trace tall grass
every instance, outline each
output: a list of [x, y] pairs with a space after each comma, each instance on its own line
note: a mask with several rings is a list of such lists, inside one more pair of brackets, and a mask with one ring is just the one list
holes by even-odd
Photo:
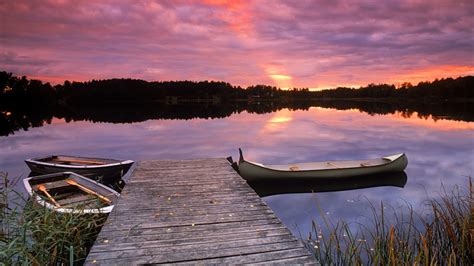
[[312, 231], [307, 238], [306, 245], [323, 265], [473, 265], [474, 247], [473, 195], [472, 181], [470, 177], [468, 189], [455, 188], [449, 192], [443, 188], [439, 198], [427, 199], [427, 210], [422, 212], [416, 211], [408, 204], [405, 211], [397, 211], [393, 208], [388, 215], [386, 206], [382, 203], [378, 206], [371, 205], [371, 215], [367, 224], [354, 224], [343, 221], [334, 222], [323, 216], [320, 226], [313, 220]]
[[31, 264], [40, 265], [63, 264], [75, 264], [83, 262], [99, 231], [106, 218], [105, 214], [87, 214], [59, 213], [41, 206], [26, 198], [13, 187], [18, 182], [18, 178], [10, 181], [6, 173], [0, 173], [0, 256], [0, 264]]

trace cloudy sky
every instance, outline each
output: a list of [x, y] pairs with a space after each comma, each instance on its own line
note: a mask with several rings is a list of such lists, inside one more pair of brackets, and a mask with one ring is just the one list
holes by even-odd
[[474, 75], [474, 2], [470, 0], [429, 0], [425, 1], [407, 0], [384, 1], [380, 0], [345, 1], [339, 0], [306, 1], [260, 0], [251, 1], [199, 0], [182, 1], [112, 0], [89, 1], [73, 0], [30, 0], [0, 1], [0, 69], [56, 83], [66, 80], [83, 80], [122, 77], [129, 77], [150, 80], [222, 80], [237, 85], [266, 84], [287, 87], [327, 88], [337, 86], [359, 86], [374, 82], [400, 83], [404, 81], [417, 82], [436, 78]]

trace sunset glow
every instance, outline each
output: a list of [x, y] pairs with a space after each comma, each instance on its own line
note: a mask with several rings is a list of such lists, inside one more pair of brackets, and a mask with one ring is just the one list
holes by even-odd
[[414, 71], [410, 73], [406, 73], [399, 76], [392, 80], [393, 83], [401, 83], [407, 81], [409, 81], [415, 84], [423, 81], [439, 79], [445, 77], [461, 76], [474, 75], [474, 66], [434, 66], [423, 69], [419, 69]]
[[[394, 129], [408, 126], [420, 129], [428, 129], [443, 132], [472, 132], [474, 126], [474, 122], [457, 121], [430, 116], [422, 117], [417, 113], [405, 114], [398, 112], [391, 114], [371, 116], [357, 109], [339, 110], [317, 107], [313, 107], [306, 111], [293, 112], [285, 109], [275, 112], [263, 126], [259, 133], [263, 141], [270, 133], [274, 138], [276, 134], [281, 134], [281, 137], [293, 137], [298, 138], [315, 137], [317, 136], [307, 134], [317, 125], [329, 125], [342, 131], [347, 127], [347, 122], [357, 121], [357, 123], [352, 123], [351, 128], [358, 131], [364, 131], [368, 128], [378, 128], [383, 121], [389, 121], [388, 125]], [[333, 132], [329, 134], [321, 130], [313, 133], [318, 135], [317, 138], [329, 138], [333, 140], [344, 141], [345, 137]], [[291, 132], [291, 136], [288, 135], [287, 132]]]
[[18, 0], [0, 2], [0, 70], [61, 84], [65, 79], [79, 81], [120, 77], [153, 80], [220, 80], [243, 86], [265, 84], [285, 88], [291, 87], [318, 89], [342, 86], [362, 86], [372, 83], [393, 83], [429, 81], [438, 78], [474, 75], [473, 50], [474, 36], [473, 27], [474, 5], [472, 1], [411, 1], [407, 0], [384, 2], [368, 0], [356, 3], [347, 1], [238, 1], [224, 0], [154, 1], [108, 1], [59, 1], [55, 0], [35, 1]]

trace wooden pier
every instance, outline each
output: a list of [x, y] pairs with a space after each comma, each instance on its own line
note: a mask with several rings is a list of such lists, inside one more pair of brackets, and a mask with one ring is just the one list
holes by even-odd
[[247, 263], [268, 264], [317, 264], [314, 259], [299, 240], [294, 237], [286, 226], [282, 224], [272, 211], [231, 167], [225, 159], [202, 159], [198, 160], [166, 161], [141, 161], [138, 165], [124, 189], [121, 198], [108, 218], [88, 256], [86, 265], [121, 265], [154, 263], [213, 264], [243, 264]]

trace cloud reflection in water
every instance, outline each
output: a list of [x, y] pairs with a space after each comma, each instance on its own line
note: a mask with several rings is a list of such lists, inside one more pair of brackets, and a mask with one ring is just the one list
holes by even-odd
[[258, 115], [244, 112], [224, 119], [154, 120], [129, 124], [119, 124], [80, 122], [68, 123], [58, 120], [47, 126], [18, 132], [13, 135], [0, 138], [0, 169], [8, 171], [11, 176], [28, 175], [28, 169], [22, 161], [26, 158], [49, 154], [68, 154], [140, 160], [145, 159], [179, 159], [236, 156], [238, 146], [243, 148], [248, 159], [269, 164], [280, 164], [299, 162], [371, 158], [404, 152], [408, 154], [409, 164], [407, 169], [408, 181], [404, 188], [394, 187], [380, 187], [338, 192], [328, 192], [276, 195], [263, 198], [266, 203], [275, 211], [278, 217], [296, 233], [300, 230], [304, 236], [310, 229], [311, 218], [319, 219], [317, 200], [330, 217], [341, 217], [350, 220], [367, 214], [367, 199], [377, 204], [381, 201], [394, 206], [400, 206], [406, 200], [415, 207], [420, 207], [425, 197], [436, 195], [442, 182], [446, 187], [468, 184], [465, 176], [473, 175], [474, 123], [468, 122], [426, 119], [419, 119], [416, 114], [406, 118], [397, 113], [389, 115], [370, 115], [353, 110], [338, 111], [333, 109], [311, 108], [307, 111], [292, 111], [285, 109], [277, 112]]

